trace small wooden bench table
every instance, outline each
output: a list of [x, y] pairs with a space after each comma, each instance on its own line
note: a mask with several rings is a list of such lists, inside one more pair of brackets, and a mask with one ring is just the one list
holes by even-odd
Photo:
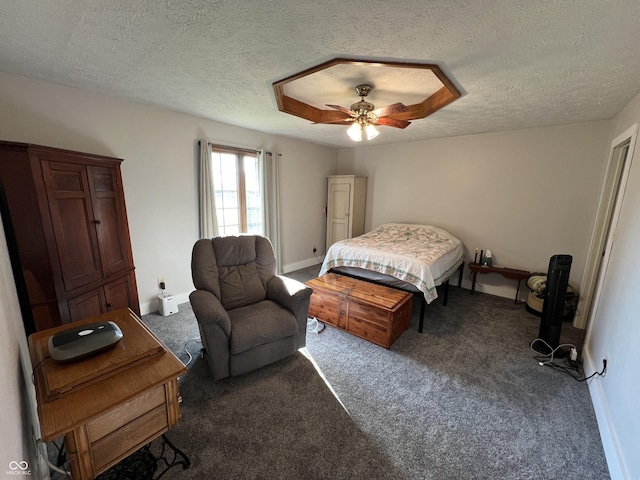
[[393, 343], [409, 326], [412, 306], [412, 293], [333, 273], [328, 273], [320, 277], [307, 281], [306, 284], [313, 289], [308, 315], [373, 343], [389, 349]]
[[468, 266], [472, 273], [472, 286], [471, 293], [475, 293], [476, 278], [477, 274], [498, 273], [507, 278], [517, 280], [517, 288], [514, 303], [516, 305], [519, 293], [519, 289], [521, 280], [526, 279], [530, 274], [530, 272], [521, 270], [503, 267], [481, 265], [477, 263], [471, 262]]

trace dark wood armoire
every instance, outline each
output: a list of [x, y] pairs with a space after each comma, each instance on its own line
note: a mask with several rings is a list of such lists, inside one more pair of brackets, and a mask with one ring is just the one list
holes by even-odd
[[0, 202], [3, 221], [21, 308], [27, 334], [128, 306], [139, 316], [140, 311], [120, 167], [121, 159], [29, 144], [0, 141]]

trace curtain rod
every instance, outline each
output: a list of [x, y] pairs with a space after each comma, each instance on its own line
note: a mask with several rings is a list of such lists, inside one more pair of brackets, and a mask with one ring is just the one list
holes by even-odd
[[[212, 147], [216, 148], [237, 151], [235, 152], [250, 153], [255, 154], [260, 152], [260, 150], [245, 148], [236, 147], [217, 144], [211, 143], [212, 142], [207, 142], [210, 147]], [[201, 141], [198, 142], [201, 143]]]

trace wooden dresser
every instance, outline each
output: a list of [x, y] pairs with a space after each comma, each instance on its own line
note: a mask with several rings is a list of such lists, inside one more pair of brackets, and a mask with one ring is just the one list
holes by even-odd
[[130, 309], [125, 308], [75, 323], [72, 327], [102, 321], [112, 321], [120, 327], [124, 336], [113, 348], [74, 362], [63, 363], [53, 360], [48, 353], [48, 340], [51, 335], [69, 328], [69, 325], [33, 333], [29, 338], [29, 346], [34, 375], [42, 440], [46, 443], [63, 436], [74, 480], [92, 479], [165, 432], [179, 421], [180, 415], [180, 403], [177, 378], [187, 371], [182, 362], [156, 338]]
[[371, 342], [389, 349], [393, 343], [409, 326], [412, 304], [412, 295], [407, 292], [333, 273], [329, 273], [306, 282], [313, 290], [308, 315]]

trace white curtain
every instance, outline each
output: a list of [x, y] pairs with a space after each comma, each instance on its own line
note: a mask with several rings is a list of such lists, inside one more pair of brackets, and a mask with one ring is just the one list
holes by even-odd
[[200, 238], [211, 238], [218, 235], [218, 227], [215, 203], [215, 193], [213, 180], [210, 143], [206, 140], [201, 138], [200, 143], [199, 168], [199, 195], [200, 217]]
[[266, 152], [262, 150], [259, 152], [260, 162], [263, 178], [263, 200], [264, 232], [266, 237], [269, 238], [273, 245], [276, 261], [277, 273], [282, 274], [280, 234], [279, 201], [279, 163], [281, 154], [274, 152]]

